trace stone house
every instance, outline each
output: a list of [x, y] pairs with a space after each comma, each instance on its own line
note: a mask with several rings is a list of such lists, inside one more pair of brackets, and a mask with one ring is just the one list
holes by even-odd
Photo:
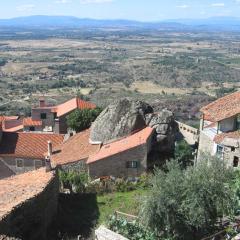
[[202, 115], [200, 123], [200, 133], [198, 154], [197, 161], [200, 160], [203, 153], [208, 153], [213, 156], [219, 156], [225, 161], [228, 166], [239, 167], [240, 151], [240, 92], [235, 92], [235, 93], [228, 95], [217, 100], [202, 108], [201, 111]]
[[5, 132], [1, 130], [0, 133], [0, 179], [13, 175], [37, 169], [41, 167], [45, 166], [45, 153], [48, 152], [49, 146], [51, 144], [55, 147], [61, 144], [64, 140], [64, 136], [59, 134], [39, 133], [33, 133], [17, 132], [19, 133], [11, 132]]
[[51, 161], [52, 167], [57, 167], [66, 170], [83, 171], [87, 171], [92, 179], [95, 179], [100, 177], [107, 176], [130, 178], [134, 178], [139, 176], [148, 170], [148, 154], [151, 150], [151, 143], [154, 130], [150, 126], [143, 129], [130, 135], [105, 144], [93, 144], [90, 138], [90, 129], [77, 134], [66, 141], [59, 147], [54, 150], [51, 156]]
[[66, 102], [56, 106], [50, 106], [46, 104], [44, 99], [42, 97], [39, 101], [39, 106], [32, 108], [31, 118], [25, 118], [23, 121], [24, 131], [28, 131], [35, 132], [33, 131], [42, 132], [52, 132], [60, 134], [67, 134], [67, 128], [66, 117], [72, 112], [77, 109], [92, 109], [97, 108], [95, 104], [85, 101], [79, 98], [74, 98]]

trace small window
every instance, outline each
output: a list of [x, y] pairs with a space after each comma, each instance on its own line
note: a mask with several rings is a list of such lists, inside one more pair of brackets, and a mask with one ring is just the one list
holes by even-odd
[[29, 127], [29, 131], [35, 131], [35, 127], [34, 126], [30, 126], [32, 127]]
[[24, 167], [24, 160], [22, 159], [16, 159], [16, 165], [19, 169], [20, 168]]
[[221, 155], [222, 153], [223, 155], [223, 146], [219, 145], [217, 145], [217, 154]]
[[138, 166], [138, 162], [136, 161], [128, 161], [127, 164], [127, 168], [137, 168]]
[[41, 119], [46, 119], [47, 118], [47, 114], [45, 113], [41, 113], [40, 116]]
[[239, 158], [235, 156], [233, 162], [233, 167], [238, 167], [239, 165]]
[[41, 168], [43, 165], [42, 161], [40, 160], [36, 160], [34, 161], [35, 167], [35, 169]]

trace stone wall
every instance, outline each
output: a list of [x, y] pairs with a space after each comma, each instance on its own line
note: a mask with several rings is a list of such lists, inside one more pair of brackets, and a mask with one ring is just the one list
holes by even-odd
[[[15, 185], [23, 188], [22, 190], [18, 189], [9, 195], [9, 201], [10, 199], [9, 207], [10, 211], [5, 214], [1, 210], [2, 205], [4, 210], [8, 205], [8, 200], [3, 198], [6, 196], [0, 196], [0, 239], [2, 235], [28, 240], [33, 240], [38, 239], [45, 240], [48, 228], [50, 225], [57, 212], [59, 185], [58, 178], [51, 173], [45, 173], [45, 169], [40, 169], [40, 170], [25, 174], [19, 175], [10, 179], [5, 179], [0, 181], [5, 186], [7, 181], [9, 181], [9, 186]], [[23, 196], [16, 196], [16, 199], [20, 198], [19, 202], [15, 200], [17, 204], [14, 207], [13, 200], [14, 194], [20, 194], [16, 191], [22, 191]], [[28, 183], [27, 181], [35, 181], [35, 183]], [[38, 193], [33, 196], [30, 195], [34, 193]], [[39, 188], [36, 191], [33, 187]], [[30, 175], [35, 173], [35, 176]], [[16, 183], [14, 181], [16, 177]], [[23, 200], [25, 196], [26, 200]]]
[[[51, 112], [51, 109], [45, 109], [47, 108], [40, 109], [42, 108], [35, 108], [37, 109], [32, 109], [32, 119], [35, 120], [41, 120], [43, 123], [43, 127], [48, 126], [53, 126], [54, 124], [54, 113]], [[46, 119], [41, 119], [41, 113], [46, 113]]]
[[[5, 157], [0, 157], [0, 160], [10, 169], [16, 174], [18, 174], [34, 170], [40, 167], [42, 167], [46, 166], [45, 165], [45, 160], [43, 159], [27, 159], [23, 158]], [[22, 160], [23, 165], [22, 167], [18, 167], [17, 164], [17, 159]], [[41, 166], [40, 166], [40, 162], [41, 162]]]
[[100, 226], [95, 232], [95, 236], [96, 238], [94, 239], [99, 240], [128, 240], [128, 239], [108, 229], [103, 226]]
[[199, 130], [183, 123], [176, 121], [176, 122], [178, 126], [179, 134], [181, 134], [180, 138], [182, 137], [187, 143], [191, 145], [195, 145], [198, 141], [199, 135]]
[[215, 153], [214, 152], [214, 141], [209, 137], [201, 131], [200, 133], [199, 142], [198, 152], [197, 161], [199, 161], [203, 155], [204, 154], [210, 154], [212, 157]]
[[[146, 172], [147, 168], [147, 163], [148, 149], [147, 144], [145, 144], [123, 152], [92, 163], [88, 164], [89, 172], [90, 177], [94, 179], [103, 176], [126, 177], [135, 177], [139, 176], [145, 172]], [[130, 161], [137, 161], [138, 163], [138, 167], [136, 168], [127, 168], [127, 162]]]

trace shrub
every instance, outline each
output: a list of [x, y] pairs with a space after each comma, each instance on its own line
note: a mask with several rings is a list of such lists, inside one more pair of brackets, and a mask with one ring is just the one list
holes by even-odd
[[180, 164], [182, 168], [185, 168], [189, 166], [192, 166], [194, 162], [193, 149], [185, 140], [181, 140], [183, 141], [177, 142], [175, 149], [175, 158]]
[[81, 172], [83, 173], [78, 173], [71, 171], [59, 171], [59, 177], [61, 185], [65, 188], [69, 189], [71, 193], [82, 193], [86, 191], [86, 186], [89, 180], [88, 177], [87, 173]]
[[95, 109], [90, 109], [76, 110], [67, 116], [67, 123], [68, 127], [69, 127], [77, 132], [79, 132], [83, 130], [88, 129], [98, 116], [101, 112], [102, 110], [101, 108], [97, 108]]
[[220, 160], [210, 159], [204, 159], [195, 167], [190, 167], [186, 170], [182, 170], [178, 162], [174, 161], [167, 163], [167, 171], [155, 170], [155, 173], [151, 180], [152, 186], [143, 204], [140, 216], [142, 221], [153, 230], [157, 230], [159, 234], [163, 232], [170, 237], [177, 239], [199, 239], [203, 236], [212, 232], [215, 228], [217, 221], [225, 215], [232, 215], [234, 208], [234, 193], [230, 185], [233, 179], [233, 171], [226, 168]]
[[131, 239], [132, 240], [156, 240], [158, 239], [155, 233], [146, 229], [140, 224], [137, 221], [129, 222], [125, 219], [117, 219], [117, 217], [113, 215], [114, 216], [111, 216], [108, 223], [108, 227], [113, 231], [122, 235], [127, 238]]

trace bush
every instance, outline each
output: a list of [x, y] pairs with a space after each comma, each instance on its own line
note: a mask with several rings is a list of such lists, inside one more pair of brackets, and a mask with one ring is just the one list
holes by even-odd
[[154, 231], [157, 230], [158, 233], [165, 233], [166, 235], [175, 239], [182, 239], [186, 240], [199, 239], [203, 236], [214, 231], [216, 226], [217, 221], [227, 215], [232, 215], [234, 208], [234, 192], [231, 186], [233, 178], [233, 171], [225, 167], [222, 161], [208, 158], [210, 159], [204, 159], [195, 167], [190, 167], [186, 170], [182, 170], [178, 162], [174, 161], [167, 163], [167, 172], [159, 170], [155, 170], [155, 174], [152, 178], [152, 187], [142, 206], [141, 214], [140, 215], [142, 222]]
[[76, 173], [72, 171], [69, 172], [65, 171], [59, 171], [59, 177], [61, 185], [65, 188], [69, 189], [70, 191], [70, 193], [82, 193], [86, 191], [86, 186], [89, 181], [87, 173]]
[[181, 140], [183, 141], [177, 142], [175, 149], [175, 159], [178, 161], [182, 168], [187, 168], [185, 167], [192, 166], [194, 163], [194, 158], [193, 153], [194, 151], [192, 147], [184, 140]]
[[156, 240], [158, 239], [155, 233], [146, 229], [136, 221], [130, 222], [132, 223], [129, 222], [125, 219], [117, 219], [117, 217], [115, 216], [111, 216], [109, 220], [108, 225], [109, 229], [124, 236], [124, 237], [128, 238], [132, 240]]
[[76, 110], [67, 116], [67, 123], [68, 127], [69, 127], [77, 132], [79, 132], [83, 130], [88, 129], [98, 116], [101, 112], [102, 110], [101, 108], [97, 108], [95, 109], [90, 109]]

